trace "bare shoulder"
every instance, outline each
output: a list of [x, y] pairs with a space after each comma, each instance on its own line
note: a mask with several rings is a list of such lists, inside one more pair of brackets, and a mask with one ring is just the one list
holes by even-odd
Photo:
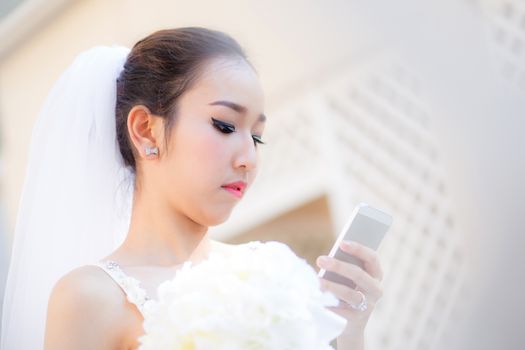
[[76, 307], [81, 308], [86, 308], [96, 305], [100, 308], [101, 306], [105, 306], [109, 307], [117, 305], [122, 296], [117, 285], [109, 278], [103, 270], [95, 266], [82, 266], [71, 271], [58, 280], [52, 290], [50, 301], [60, 301], [60, 305], [70, 303]]
[[86, 347], [102, 349], [117, 349], [125, 332], [126, 317], [126, 309], [123, 302], [124, 296], [118, 287], [103, 270], [95, 266], [82, 266], [71, 271], [59, 279], [53, 288], [49, 299], [47, 317], [45, 341], [45, 349], [82, 349]]

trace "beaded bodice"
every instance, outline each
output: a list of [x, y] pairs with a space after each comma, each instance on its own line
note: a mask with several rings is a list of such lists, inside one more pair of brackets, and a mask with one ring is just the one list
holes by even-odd
[[140, 284], [140, 281], [126, 274], [121, 268], [118, 263], [110, 260], [100, 261], [94, 265], [101, 267], [116, 283], [117, 283], [124, 292], [126, 296], [128, 301], [137, 306], [140, 312], [144, 315], [144, 306], [146, 302], [150, 299], [145, 291]]

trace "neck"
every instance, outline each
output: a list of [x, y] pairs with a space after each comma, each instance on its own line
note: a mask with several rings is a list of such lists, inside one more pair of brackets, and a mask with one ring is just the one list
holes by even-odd
[[207, 233], [208, 227], [199, 224], [192, 220], [181, 212], [169, 206], [163, 199], [150, 191], [146, 194], [135, 192], [129, 229], [126, 239], [116, 252], [121, 262], [126, 265], [140, 265], [173, 266], [188, 261], [197, 262], [207, 257], [210, 249], [210, 240]]

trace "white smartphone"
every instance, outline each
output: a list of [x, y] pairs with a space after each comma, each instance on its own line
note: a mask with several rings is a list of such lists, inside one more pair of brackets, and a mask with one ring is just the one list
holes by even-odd
[[[348, 221], [339, 235], [328, 256], [350, 263], [355, 264], [363, 268], [363, 261], [341, 250], [340, 245], [343, 240], [355, 241], [372, 249], [377, 250], [383, 238], [393, 221], [392, 216], [365, 203], [359, 203], [353, 211]], [[351, 280], [334, 272], [320, 269], [318, 276], [331, 281], [349, 286], [351, 288], [355, 288], [355, 283]]]

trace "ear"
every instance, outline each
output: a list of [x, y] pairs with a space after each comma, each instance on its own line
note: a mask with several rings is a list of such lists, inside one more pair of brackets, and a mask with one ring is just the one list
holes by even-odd
[[127, 126], [131, 141], [133, 144], [140, 158], [147, 158], [158, 157], [154, 155], [146, 155], [146, 147], [159, 147], [159, 154], [162, 154], [161, 145], [162, 145], [161, 141], [163, 137], [163, 120], [162, 118], [151, 113], [148, 108], [143, 105], [134, 105], [128, 114], [127, 122]]

